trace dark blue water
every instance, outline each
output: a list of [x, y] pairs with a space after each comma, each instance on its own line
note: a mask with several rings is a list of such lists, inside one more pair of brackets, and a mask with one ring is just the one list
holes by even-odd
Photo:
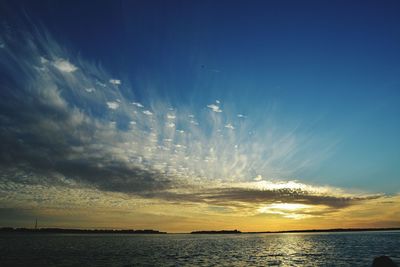
[[7, 266], [370, 266], [374, 257], [381, 255], [387, 255], [400, 264], [400, 231], [389, 232], [322, 233], [264, 234], [214, 235], [169, 234], [165, 235], [133, 235], [89, 234], [0, 234], [0, 266]]

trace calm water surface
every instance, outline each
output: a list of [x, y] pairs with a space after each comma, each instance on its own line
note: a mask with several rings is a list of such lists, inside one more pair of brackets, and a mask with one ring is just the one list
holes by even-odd
[[370, 266], [374, 257], [381, 255], [387, 255], [400, 264], [400, 231], [388, 232], [323, 233], [264, 234], [216, 235], [192, 235], [188, 234], [164, 235], [126, 235], [94, 234], [88, 235], [76, 234], [0, 234], [0, 266], [7, 266], [176, 266]]

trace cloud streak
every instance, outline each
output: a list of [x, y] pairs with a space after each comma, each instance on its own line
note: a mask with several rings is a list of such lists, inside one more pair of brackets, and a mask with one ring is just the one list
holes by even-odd
[[[78, 68], [72, 64], [67, 60], [63, 59], [59, 58], [61, 59], [58, 59], [54, 60], [52, 64], [59, 70], [63, 72], [71, 73], [77, 70]], [[43, 60], [40, 62], [44, 63], [47, 63], [47, 60], [43, 58], [40, 58]]]
[[[249, 183], [231, 184], [222, 184], [207, 188], [203, 188], [190, 192], [163, 192], [157, 196], [170, 201], [184, 201], [200, 203], [204, 203], [221, 206], [237, 206], [241, 207], [246, 206], [252, 207], [257, 206], [276, 203], [288, 203], [315, 206], [325, 206], [329, 211], [344, 208], [370, 200], [382, 198], [382, 194], [369, 195], [351, 194], [343, 192], [342, 190], [328, 187], [323, 188], [310, 186], [301, 183], [302, 187], [294, 188], [288, 183], [284, 184], [280, 183], [270, 183], [268, 188], [259, 187], [260, 183], [248, 182]], [[157, 197], [151, 194], [146, 196]]]
[[222, 112], [222, 111], [218, 105], [214, 104], [210, 104], [206, 106], [214, 112], [218, 113]]

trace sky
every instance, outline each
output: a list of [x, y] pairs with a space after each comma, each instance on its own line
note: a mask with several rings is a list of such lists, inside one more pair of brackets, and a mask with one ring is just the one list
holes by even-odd
[[89, 1], [1, 1], [0, 13], [0, 226], [32, 227], [37, 217], [40, 227], [139, 229], [155, 229], [172, 232], [214, 229], [239, 229], [243, 231], [259, 231], [351, 227], [400, 227], [400, 50], [400, 3], [393, 1], [220, 1], [99, 1], [94, 4]]

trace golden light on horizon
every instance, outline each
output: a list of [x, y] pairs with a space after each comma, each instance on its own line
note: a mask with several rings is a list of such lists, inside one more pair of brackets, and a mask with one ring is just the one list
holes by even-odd
[[296, 219], [301, 219], [306, 218], [312, 216], [304, 213], [310, 211], [313, 207], [314, 206], [304, 204], [292, 203], [273, 203], [260, 207], [258, 210], [259, 213], [270, 214], [275, 214], [280, 215], [285, 218]]

